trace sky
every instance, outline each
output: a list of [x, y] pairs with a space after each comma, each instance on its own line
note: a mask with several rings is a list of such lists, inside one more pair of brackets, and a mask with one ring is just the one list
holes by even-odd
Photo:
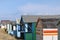
[[60, 15], [60, 0], [0, 0], [0, 20], [14, 20], [21, 17], [21, 15]]

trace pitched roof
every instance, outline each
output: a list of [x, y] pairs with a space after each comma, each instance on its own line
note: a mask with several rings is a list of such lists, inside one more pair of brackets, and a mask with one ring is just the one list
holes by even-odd
[[37, 22], [37, 20], [38, 18], [43, 19], [52, 19], [50, 18], [54, 19], [52, 18], [57, 19], [59, 19], [60, 17], [60, 15], [23, 15], [20, 17], [22, 17], [24, 22]]
[[1, 24], [10, 24], [15, 25], [17, 23], [15, 21], [7, 20], [1, 20]]
[[4, 24], [10, 24], [12, 22], [9, 20], [1, 20], [1, 23]]

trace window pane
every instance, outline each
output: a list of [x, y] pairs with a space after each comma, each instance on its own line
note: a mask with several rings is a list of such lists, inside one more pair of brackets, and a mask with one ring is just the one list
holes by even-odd
[[28, 23], [28, 32], [32, 32], [32, 23]]
[[25, 24], [25, 32], [28, 32], [28, 24]]

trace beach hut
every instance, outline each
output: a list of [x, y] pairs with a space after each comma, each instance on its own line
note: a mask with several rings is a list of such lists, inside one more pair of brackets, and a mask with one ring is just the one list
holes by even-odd
[[11, 29], [10, 31], [11, 27], [11, 21], [9, 20], [1, 20], [1, 29], [5, 29], [5, 30], [9, 35], [11, 31]]
[[37, 20], [34, 16], [32, 17], [33, 16], [23, 15], [21, 17], [21, 21], [22, 27], [24, 30], [23, 34], [22, 34], [24, 38], [24, 40], [36, 40], [36, 26], [35, 28]]
[[[55, 16], [51, 17], [48, 16], [44, 18], [39, 17], [41, 18], [38, 18], [36, 28], [36, 40], [49, 40], [47, 39], [52, 40], [58, 40], [58, 26], [57, 25], [59, 18], [55, 18]], [[48, 18], [47, 19], [47, 17], [48, 17]]]
[[6, 29], [7, 28], [7, 24], [10, 24], [10, 20], [1, 20], [1, 29]]
[[8, 34], [13, 35], [15, 35], [14, 31], [16, 30], [16, 22], [14, 21], [10, 21], [7, 25], [7, 30]]
[[14, 35], [13, 30], [14, 32], [15, 26], [15, 21], [7, 20], [1, 20], [1, 28], [4, 29], [5, 29], [5, 31], [9, 34]]
[[8, 28], [11, 30], [10, 34], [16, 36], [16, 21], [11, 21], [11, 26]]

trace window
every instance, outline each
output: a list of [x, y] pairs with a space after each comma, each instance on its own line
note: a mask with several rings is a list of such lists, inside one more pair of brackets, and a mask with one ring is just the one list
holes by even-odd
[[25, 32], [32, 32], [32, 23], [28, 23], [26, 24], [25, 25]]
[[28, 32], [32, 32], [32, 23], [28, 23]]
[[18, 26], [18, 31], [20, 31], [20, 26]]
[[25, 32], [28, 32], [28, 24], [25, 24]]

